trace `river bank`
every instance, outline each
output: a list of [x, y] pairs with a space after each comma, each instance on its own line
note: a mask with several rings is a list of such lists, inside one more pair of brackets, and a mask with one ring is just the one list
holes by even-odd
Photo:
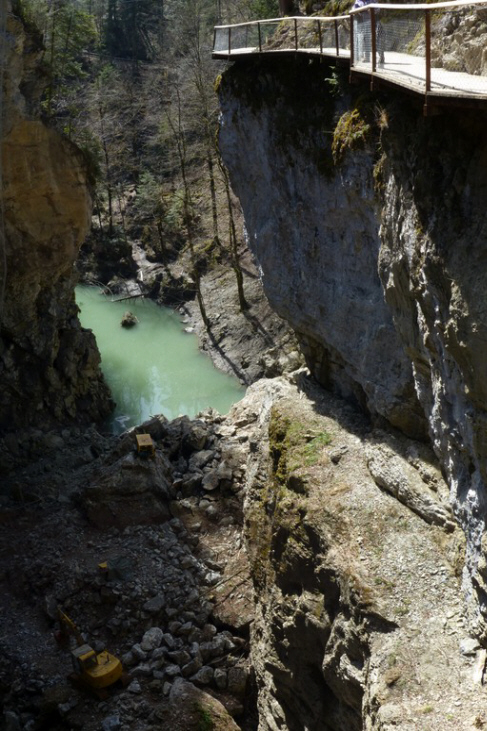
[[210, 325], [208, 330], [204, 324], [195, 295], [193, 282], [186, 273], [190, 268], [187, 254], [182, 254], [175, 262], [164, 264], [150, 260], [138, 242], [134, 241], [124, 254], [121, 269], [118, 261], [111, 259], [101, 264], [95, 261], [91, 251], [83, 252], [78, 264], [81, 282], [92, 283], [101, 281], [117, 296], [145, 296], [178, 312], [187, 328], [197, 334], [201, 350], [209, 355], [217, 368], [238, 378], [243, 385], [249, 385], [263, 377], [272, 377], [294, 370], [304, 363], [291, 328], [271, 308], [263, 291], [259, 271], [249, 250], [244, 246], [239, 254], [245, 295], [249, 308], [242, 312], [239, 306], [237, 282], [234, 272], [228, 262], [213, 263], [201, 277], [202, 295]]
[[[1, 507], [0, 579], [6, 632], [0, 676], [5, 714], [11, 729], [111, 731], [153, 731], [163, 723], [173, 731], [199, 730], [202, 717], [211, 720], [213, 731], [271, 729], [277, 717], [293, 729], [294, 698], [311, 726], [332, 709], [334, 729], [418, 729], [426, 717], [433, 731], [458, 728], [460, 716], [466, 728], [478, 728], [485, 720], [478, 688], [483, 651], [469, 635], [461, 601], [460, 578], [464, 547], [462, 533], [454, 527], [448, 503], [448, 490], [427, 446], [374, 430], [365, 415], [320, 389], [304, 369], [279, 378], [259, 378], [225, 418], [210, 410], [194, 420], [157, 418], [139, 427], [154, 436], [156, 460], [142, 461], [134, 455], [135, 430], [116, 438], [95, 428], [16, 434], [15, 455]], [[274, 366], [284, 352], [292, 366], [292, 339], [277, 340], [282, 331], [259, 293], [259, 278], [246, 273], [246, 292], [252, 308], [240, 314], [232, 273], [215, 268], [202, 282], [212, 328], [205, 336], [196, 303], [185, 304], [182, 312], [208, 349], [248, 379]], [[104, 645], [121, 657], [131, 676], [130, 686], [100, 704], [66, 684], [69, 657], [53, 643], [57, 603], [72, 615], [99, 649]], [[113, 575], [99, 575], [98, 564], [108, 559]], [[408, 489], [395, 496], [398, 477]], [[437, 663], [438, 652], [450, 662]], [[296, 695], [294, 677], [302, 684]]]

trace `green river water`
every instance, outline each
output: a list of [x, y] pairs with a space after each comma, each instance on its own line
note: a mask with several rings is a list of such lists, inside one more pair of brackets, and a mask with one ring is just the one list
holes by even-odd
[[[172, 310], [160, 307], [150, 300], [129, 300], [122, 302], [112, 302], [100, 293], [99, 288], [79, 285], [76, 289], [76, 299], [81, 311], [80, 318], [83, 327], [93, 330], [102, 359], [102, 369], [117, 405], [111, 421], [111, 430], [116, 434], [142, 422], [152, 415], [161, 413], [169, 419], [185, 414], [192, 418], [201, 410], [212, 407], [224, 415], [232, 404], [243, 397], [245, 389], [236, 379], [217, 370], [208, 357], [199, 352], [196, 336], [184, 332], [180, 319]], [[135, 314], [139, 322], [135, 327], [128, 329], [121, 327], [120, 323], [123, 315], [127, 310]]]

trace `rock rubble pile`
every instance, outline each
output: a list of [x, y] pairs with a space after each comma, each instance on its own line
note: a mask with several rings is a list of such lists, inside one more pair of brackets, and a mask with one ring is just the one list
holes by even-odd
[[[0, 680], [7, 729], [151, 729], [170, 717], [181, 693], [199, 694], [193, 710], [197, 714], [207, 707], [224, 729], [238, 728], [231, 717], [244, 718], [252, 702], [253, 681], [248, 656], [248, 631], [253, 612], [249, 573], [241, 536], [245, 443], [248, 437], [229, 420], [210, 411], [193, 421], [183, 417], [171, 422], [157, 416], [136, 431], [150, 433], [157, 447], [154, 460], [136, 455], [134, 430], [118, 438], [99, 438], [98, 457], [66, 472], [56, 500], [19, 506], [14, 489], [3, 498], [5, 528], [1, 542], [0, 571], [4, 620]], [[70, 667], [69, 652], [55, 642], [58, 606], [71, 617], [97, 652], [105, 648], [120, 658], [131, 679], [127, 688], [113, 693], [102, 703], [67, 684]], [[38, 465], [40, 483], [45, 476], [44, 459]], [[180, 729], [193, 728], [188, 717]], [[177, 713], [170, 728], [179, 729]], [[60, 436], [59, 449], [70, 441]], [[30, 478], [35, 481], [35, 468], [30, 466]]]

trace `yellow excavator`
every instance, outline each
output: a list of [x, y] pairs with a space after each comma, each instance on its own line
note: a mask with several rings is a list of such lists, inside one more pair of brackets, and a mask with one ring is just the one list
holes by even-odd
[[107, 689], [120, 679], [125, 686], [131, 678], [123, 670], [120, 660], [106, 650], [97, 653], [84, 639], [75, 623], [59, 608], [58, 615], [60, 626], [59, 640], [62, 642], [67, 640], [69, 636], [74, 636], [78, 647], [71, 650], [74, 671], [70, 677], [74, 684], [85, 686], [94, 692], [99, 697], [104, 699], [107, 695]]

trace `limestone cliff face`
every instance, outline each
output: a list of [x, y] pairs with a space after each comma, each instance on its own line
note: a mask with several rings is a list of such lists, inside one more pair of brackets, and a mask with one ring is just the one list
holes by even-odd
[[85, 169], [79, 151], [65, 139], [38, 120], [37, 109], [42, 82], [39, 69], [40, 51], [39, 40], [25, 29], [20, 19], [13, 14], [9, 5], [7, 16], [6, 63], [3, 91], [3, 112], [2, 162], [5, 251], [1, 267], [1, 283], [4, 294], [0, 303], [0, 371], [2, 382], [0, 397], [0, 430], [35, 424], [65, 423], [71, 420], [98, 420], [107, 414], [110, 404], [109, 393], [103, 382], [99, 366], [99, 355], [92, 334], [81, 329], [75, 305], [73, 264], [89, 226], [91, 205]]
[[402, 107], [391, 110], [389, 128], [384, 138], [384, 182], [379, 270], [387, 302], [412, 364], [416, 391], [428, 420], [430, 437], [448, 480], [457, 518], [466, 532], [468, 543], [465, 589], [475, 630], [484, 640], [487, 635], [487, 579], [485, 550], [487, 426], [487, 372], [486, 359], [487, 319], [485, 307], [487, 272], [487, 226], [485, 213], [487, 204], [487, 136], [485, 132], [485, 114], [457, 112], [424, 121], [413, 110]]
[[347, 108], [333, 97], [322, 67], [296, 63], [281, 65], [278, 75], [272, 64], [257, 66], [235, 66], [224, 75], [221, 90], [222, 120], [220, 138], [223, 155], [230, 170], [233, 186], [242, 203], [250, 244], [261, 266], [265, 291], [273, 307], [296, 331], [313, 372], [323, 385], [332, 386], [344, 396], [351, 397], [370, 412], [384, 416], [389, 422], [413, 435], [424, 434], [424, 421], [414, 389], [410, 358], [406, 356], [385, 300], [377, 266], [380, 243], [380, 207], [374, 194], [373, 159], [369, 151], [360, 151], [335, 170], [330, 150], [334, 116]]
[[487, 136], [483, 111], [450, 111], [437, 117], [423, 119], [421, 105], [390, 92], [386, 98], [362, 97], [366, 89], [358, 89], [359, 105], [369, 109], [371, 126], [365, 146], [355, 150], [357, 127], [343, 125], [338, 142], [348, 149], [338, 164], [331, 164], [331, 139], [337, 136], [337, 120], [356, 105], [345, 82], [336, 98], [329, 95], [337, 80], [324, 67], [297, 60], [288, 64], [280, 61], [235, 64], [224, 75], [220, 86], [222, 151], [244, 211], [250, 245], [260, 262], [264, 287], [272, 305], [296, 330], [317, 380], [361, 404], [371, 415], [380, 416], [412, 437], [427, 433], [448, 483], [452, 509], [468, 540], [462, 590], [470, 618], [470, 631], [487, 640], [487, 575], [486, 542], [487, 372], [486, 367], [487, 317], [485, 307], [487, 208]]

